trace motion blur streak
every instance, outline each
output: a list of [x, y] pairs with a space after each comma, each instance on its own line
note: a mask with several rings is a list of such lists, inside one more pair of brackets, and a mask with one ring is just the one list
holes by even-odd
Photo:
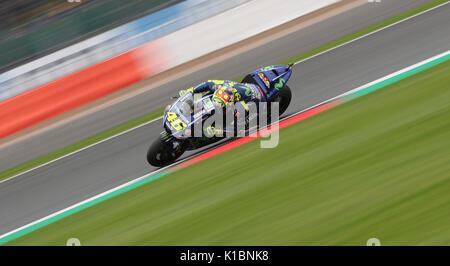
[[[34, 89], [6, 100], [0, 103], [0, 139], [63, 113], [109, 94], [148, 77], [157, 72], [157, 64], [137, 65], [135, 58], [134, 51], [130, 51], [106, 61], [104, 61]], [[152, 62], [164, 61], [164, 57], [160, 53], [148, 53], [147, 61]], [[147, 51], [156, 49], [156, 42], [146, 45]]]
[[[339, 1], [331, 0], [285, 1], [284, 5], [290, 4], [290, 10], [282, 16], [269, 17], [255, 24], [253, 20], [248, 19], [257, 11], [272, 5], [271, 0], [254, 1], [227, 11], [141, 45], [128, 51], [101, 62], [32, 89], [0, 103], [0, 139], [18, 132], [80, 106], [100, 98], [176, 66], [183, 64], [209, 53], [258, 34], [275, 26], [280, 25], [298, 17], [312, 12]], [[228, 30], [219, 34], [212, 34], [216, 28], [223, 26], [224, 21]], [[146, 32], [153, 32], [154, 28], [135, 35], [140, 36]], [[204, 35], [211, 37], [205, 43]], [[239, 30], [242, 34], [234, 34], [235, 30]], [[57, 72], [66, 68], [58, 67]], [[130, 40], [122, 43], [134, 43]], [[277, 6], [280, 11], [284, 6]], [[16, 88], [22, 86], [13, 86], [12, 91]]]
[[[24, 226], [0, 236], [0, 244], [4, 244], [61, 219], [99, 203], [165, 176], [175, 171], [242, 145], [256, 139], [247, 136], [212, 150], [176, 165], [169, 166], [140, 177], [129, 182], [62, 210]], [[450, 59], [450, 50], [443, 53], [408, 67], [389, 75], [342, 94], [299, 112], [279, 122], [279, 129], [292, 125], [308, 118], [366, 94], [377, 90], [437, 65]]]

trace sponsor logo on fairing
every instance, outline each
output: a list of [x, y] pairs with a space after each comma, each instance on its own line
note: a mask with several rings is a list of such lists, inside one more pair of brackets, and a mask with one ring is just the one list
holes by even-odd
[[261, 79], [268, 88], [270, 88], [270, 82], [266, 76], [262, 73], [258, 73], [259, 78]]

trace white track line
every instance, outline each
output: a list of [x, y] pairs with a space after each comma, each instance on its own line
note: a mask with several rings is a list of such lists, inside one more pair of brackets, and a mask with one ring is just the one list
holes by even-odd
[[[108, 138], [92, 144], [83, 148], [70, 153], [61, 157], [55, 159], [46, 163], [40, 165], [11, 177], [4, 180], [0, 181], [0, 184], [4, 183], [17, 177], [25, 174], [45, 166], [54, 162], [72, 155], [102, 143], [109, 140], [127, 133], [154, 122], [162, 118], [162, 116], [137, 126], [125, 131], [112, 136]], [[327, 50], [304, 59], [294, 63], [296, 65], [329, 52], [339, 48], [371, 35], [396, 25], [403, 22], [421, 15], [443, 6], [449, 4], [450, 2], [446, 2], [437, 6], [426, 10], [412, 16], [406, 18], [394, 23], [354, 39], [337, 46], [331, 48]]]
[[396, 76], [406, 72], [413, 69], [417, 67], [425, 64], [442, 57], [446, 56], [450, 54], [450, 50], [447, 51], [417, 63], [385, 76], [356, 88], [348, 91], [341, 94], [319, 103], [312, 106], [290, 115], [282, 119], [281, 121], [288, 119], [301, 113], [322, 105], [342, 97], [345, 96], [352, 94], [358, 91], [360, 91], [366, 88], [382, 82]]
[[127, 130], [107, 138], [94, 143], [80, 149], [67, 154], [63, 156], [57, 158], [46, 163], [40, 165], [33, 168], [20, 173], [16, 175], [1, 181], [0, 180], [0, 184], [8, 181], [19, 176], [35, 170], [39, 168], [43, 167], [54, 162], [62, 159], [82, 151], [107, 141], [114, 138], [135, 130], [141, 127], [145, 126], [158, 120], [162, 118], [162, 116], [159, 117], [152, 120], [139, 125]]
[[2, 235], [0, 235], [0, 239], [2, 239], [21, 230], [25, 229], [39, 223], [63, 213], [78, 207], [102, 197], [109, 194], [126, 187], [131, 185], [144, 179], [157, 174], [176, 165], [180, 164], [191, 159], [196, 156], [200, 155], [207, 152], [212, 149], [208, 148], [198, 154], [194, 154], [165, 167], [161, 168], [129, 181], [123, 184], [113, 188], [87, 199], [56, 212], [30, 223], [20, 227]]
[[416, 17], [433, 10], [446, 5], [450, 3], [450, 1], [449, 1], [434, 7], [421, 12], [396, 22], [392, 24], [390, 24], [377, 30], [373, 31], [361, 36], [334, 47], [319, 53], [307, 58], [301, 60], [295, 63], [294, 62], [294, 66], [298, 64], [306, 61], [339, 48], [346, 45], [366, 37], [374, 34], [383, 30], [394, 26], [408, 20]]

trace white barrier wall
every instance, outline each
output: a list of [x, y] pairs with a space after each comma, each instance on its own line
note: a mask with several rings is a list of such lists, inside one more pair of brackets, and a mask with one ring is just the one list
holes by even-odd
[[171, 6], [90, 38], [23, 65], [0, 74], [0, 101], [47, 83], [79, 70], [108, 59], [152, 41], [168, 34], [229, 9], [252, 0], [187, 0], [178, 4]]
[[340, 1], [341, 0], [285, 0], [281, 1], [267, 0], [253, 0], [215, 16], [204, 20], [161, 38], [155, 41], [160, 42], [159, 47], [166, 47], [164, 54], [168, 57], [166, 62], [165, 69], [171, 68], [199, 57], [243, 40], [302, 16], [324, 7]]
[[[74, 72], [117, 55], [136, 47], [139, 48], [129, 51], [135, 55], [137, 63], [141, 69], [148, 69], [153, 72], [144, 74], [144, 78], [192, 60], [250, 37], [304, 15], [339, 1], [339, 0], [195, 0], [189, 0], [170, 9], [153, 14], [81, 42], [29, 63], [4, 73], [0, 74], [0, 101], [14, 96], [67, 75]], [[155, 24], [164, 16], [174, 16], [162, 24]], [[165, 59], [155, 62], [155, 54], [163, 55], [156, 57]]]

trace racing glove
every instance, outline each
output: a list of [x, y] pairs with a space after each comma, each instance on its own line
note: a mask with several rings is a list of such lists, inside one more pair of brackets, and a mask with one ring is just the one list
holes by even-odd
[[208, 126], [210, 127], [205, 128], [205, 136], [209, 138], [210, 138], [216, 135], [220, 136], [223, 135], [223, 130], [221, 129], [217, 129], [213, 126]]
[[181, 90], [178, 92], [179, 96], [180, 97], [184, 95], [184, 94], [188, 92], [193, 93], [193, 87], [183, 90]]

